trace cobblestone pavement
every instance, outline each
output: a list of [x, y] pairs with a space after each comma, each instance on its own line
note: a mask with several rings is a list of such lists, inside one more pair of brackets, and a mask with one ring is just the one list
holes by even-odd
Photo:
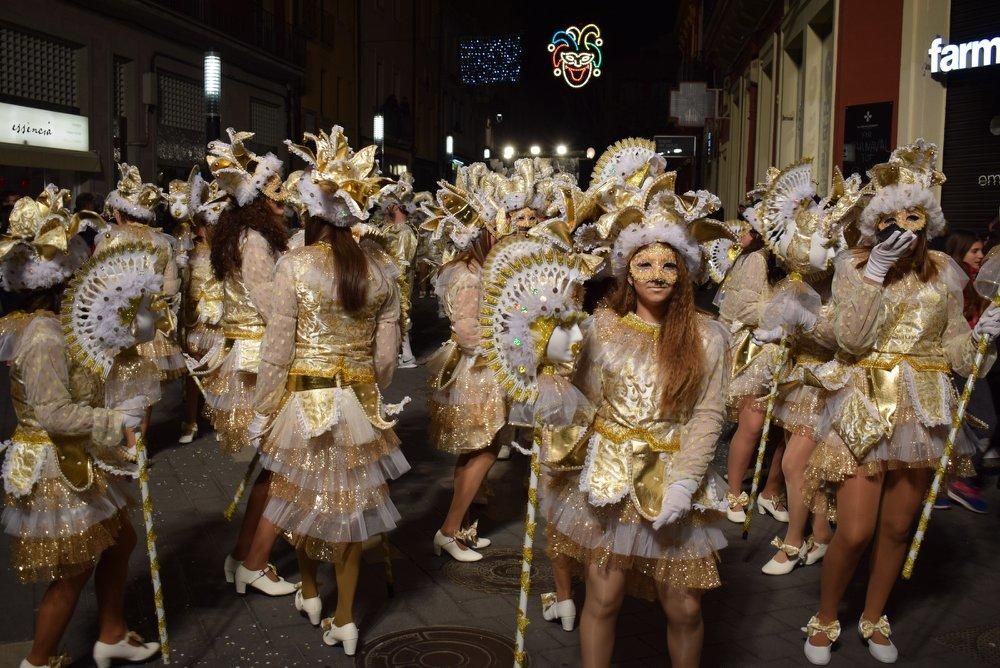
[[[152, 485], [174, 666], [470, 666], [509, 665], [527, 465], [522, 457], [498, 463], [489, 477], [494, 496], [480, 516], [480, 530], [495, 541], [482, 562], [465, 566], [431, 554], [431, 538], [446, 510], [451, 490], [451, 459], [428, 446], [423, 370], [400, 370], [388, 398], [413, 397], [397, 429], [413, 468], [391, 491], [404, 519], [390, 538], [395, 596], [388, 598], [382, 546], [368, 549], [356, 609], [363, 642], [356, 661], [322, 643], [321, 634], [294, 611], [291, 597], [274, 599], [259, 595], [236, 596], [222, 578], [222, 563], [239, 526], [221, 517], [250, 456], [235, 462], [221, 454], [210, 434], [187, 446], [176, 444], [180, 412], [176, 386], [155, 413]], [[936, 514], [913, 580], [898, 584], [889, 609], [903, 665], [1000, 665], [1000, 550], [999, 493], [990, 491], [991, 514], [979, 516], [956, 508]], [[731, 545], [721, 553], [724, 587], [705, 596], [705, 666], [803, 665], [801, 628], [817, 606], [819, 567], [801, 568], [784, 577], [765, 577], [758, 570], [773, 552], [768, 543], [780, 528], [778, 522], [757, 516], [750, 540], [742, 541], [736, 524], [724, 527]], [[628, 599], [620, 617], [614, 665], [642, 667], [666, 665], [664, 618], [657, 605]], [[32, 635], [33, 609], [44, 588], [18, 585], [9, 569], [0, 566], [0, 668], [17, 665]], [[536, 592], [546, 591], [547, 568], [541, 556], [529, 613], [528, 648], [533, 666], [578, 666], [578, 635], [541, 620]], [[126, 610], [134, 628], [150, 639], [157, 635], [145, 554], [140, 547], [133, 556]], [[863, 603], [863, 573], [859, 573], [842, 606], [841, 620], [845, 630], [831, 665], [874, 664], [852, 628]], [[86, 591], [66, 637], [64, 646], [80, 666], [90, 666], [89, 646], [95, 636], [95, 609], [91, 588]], [[445, 331], [434, 319], [432, 300], [418, 300], [417, 326], [413, 336], [418, 355], [430, 353]], [[294, 554], [281, 542], [272, 556], [280, 572], [297, 580]], [[329, 615], [334, 602], [332, 574], [326, 570], [323, 589]], [[9, 541], [0, 538], [0, 563], [8, 564]]]

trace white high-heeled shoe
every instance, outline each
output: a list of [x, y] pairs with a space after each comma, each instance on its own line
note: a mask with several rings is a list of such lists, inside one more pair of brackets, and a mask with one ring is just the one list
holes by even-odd
[[742, 524], [746, 521], [746, 516], [745, 509], [749, 502], [749, 497], [746, 492], [741, 492], [738, 496], [728, 492], [726, 496], [727, 506], [726, 514], [728, 520], [735, 523]]
[[339, 627], [333, 623], [333, 618], [325, 618], [322, 623], [324, 630], [322, 638], [324, 643], [330, 646], [335, 646], [342, 643], [346, 656], [354, 656], [357, 648], [359, 636], [359, 629], [353, 622]]
[[[898, 659], [898, 650], [890, 639], [891, 629], [887, 617], [883, 615], [876, 624], [862, 618], [858, 624], [858, 631], [862, 639], [866, 642], [870, 655], [881, 663], [895, 663]], [[881, 633], [888, 641], [889, 645], [884, 645], [873, 642], [871, 638], [876, 631]]]
[[812, 565], [822, 560], [826, 553], [829, 546], [829, 544], [816, 543], [812, 541], [811, 536], [807, 542], [806, 550], [803, 557], [803, 563], [806, 565]]
[[779, 509], [775, 500], [759, 495], [757, 498], [757, 504], [758, 512], [762, 515], [769, 514], [777, 520], [784, 523], [788, 523], [789, 519], [788, 511]]
[[295, 609], [300, 612], [305, 612], [310, 622], [314, 627], [320, 624], [322, 608], [322, 602], [319, 596], [308, 598], [304, 598], [300, 589], [295, 592], [294, 601]]
[[181, 444], [189, 444], [193, 442], [198, 432], [198, 427], [196, 423], [192, 425], [186, 424], [182, 424], [182, 431], [178, 441]]
[[491, 539], [477, 536], [477, 539], [473, 549], [483, 549], [489, 547], [492, 543]]
[[[94, 644], [92, 656], [97, 668], [109, 668], [114, 660], [133, 662], [145, 662], [159, 652], [160, 648], [159, 642], [146, 642], [136, 633], [129, 631], [123, 639], [117, 643], [110, 644], [99, 641]], [[130, 640], [141, 644], [137, 645], [131, 644]]]
[[232, 584], [234, 583], [235, 573], [238, 566], [242, 563], [234, 558], [230, 555], [227, 555], [224, 564], [224, 574], [227, 583]]
[[462, 562], [474, 562], [482, 559], [483, 555], [470, 548], [462, 549], [458, 545], [455, 537], [445, 536], [440, 530], [436, 532], [433, 541], [433, 548], [435, 556], [440, 556], [443, 550], [456, 560]]
[[294, 593], [298, 586], [279, 577], [277, 581], [272, 581], [268, 576], [269, 572], [274, 573], [275, 571], [272, 565], [268, 564], [265, 568], [259, 571], [251, 571], [241, 564], [237, 568], [234, 575], [235, 589], [238, 594], [245, 594], [248, 585], [261, 592], [270, 596], [282, 596]]
[[[804, 646], [804, 653], [808, 661], [814, 665], [828, 665], [831, 659], [833, 643], [838, 639], [841, 632], [839, 620], [835, 620], [828, 624], [823, 624], [814, 615], [803, 629], [807, 636]], [[824, 634], [831, 643], [825, 646], [817, 646], [810, 643], [809, 638], [819, 634]]]
[[562, 626], [563, 630], [568, 632], [573, 631], [576, 617], [576, 608], [573, 599], [567, 599], [559, 602], [555, 593], [550, 592], [541, 595], [543, 618], [548, 621], [560, 621]]
[[769, 575], [784, 575], [792, 572], [800, 562], [801, 556], [806, 548], [806, 542], [801, 547], [797, 547], [784, 543], [780, 538], [775, 537], [770, 544], [786, 555], [787, 559], [781, 563], [774, 556], [761, 568], [762, 573]]

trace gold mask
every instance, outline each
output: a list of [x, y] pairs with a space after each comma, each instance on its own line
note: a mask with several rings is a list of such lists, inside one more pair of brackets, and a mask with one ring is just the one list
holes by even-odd
[[678, 256], [672, 248], [662, 243], [655, 243], [644, 247], [634, 254], [629, 264], [629, 275], [635, 282], [672, 286], [678, 281]]
[[914, 207], [907, 209], [884, 214], [879, 220], [877, 227], [881, 230], [894, 223], [902, 229], [916, 233], [924, 229], [926, 225], [927, 221], [926, 213], [922, 207]]
[[537, 212], [533, 209], [528, 207], [515, 211], [512, 215], [511, 220], [518, 231], [526, 231], [532, 229], [538, 222], [538, 217]]

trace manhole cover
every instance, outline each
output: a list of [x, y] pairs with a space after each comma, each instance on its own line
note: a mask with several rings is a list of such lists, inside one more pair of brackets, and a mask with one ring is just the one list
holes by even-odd
[[[520, 589], [520, 580], [522, 552], [518, 549], [502, 548], [487, 548], [483, 553], [483, 559], [477, 562], [465, 563], [449, 559], [443, 569], [446, 576], [454, 582], [470, 589], [487, 593], [518, 593]], [[549, 591], [552, 586], [552, 575], [550, 565], [543, 551], [537, 548], [532, 569], [532, 591]]]
[[994, 626], [992, 627], [983, 627], [947, 633], [934, 637], [935, 641], [957, 651], [975, 656], [980, 661], [995, 665], [1000, 665], [1000, 627]]
[[512, 665], [514, 659], [512, 639], [480, 629], [442, 626], [409, 630], [384, 635], [366, 643], [357, 656], [355, 665], [369, 668], [487, 668]]

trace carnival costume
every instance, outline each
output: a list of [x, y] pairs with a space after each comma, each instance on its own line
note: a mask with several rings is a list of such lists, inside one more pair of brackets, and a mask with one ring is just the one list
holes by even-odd
[[[152, 226], [156, 221], [156, 209], [164, 203], [164, 195], [159, 187], [151, 183], [143, 183], [138, 168], [121, 162], [118, 166], [120, 177], [116, 189], [109, 194], [105, 202], [105, 214], [109, 216], [116, 211], [126, 218], [128, 222], [111, 224], [97, 237], [96, 252], [121, 245], [141, 243], [152, 245], [157, 251], [158, 269], [163, 277], [163, 295], [171, 304], [170, 318], [175, 319], [181, 287], [180, 273], [175, 255], [177, 251], [177, 239]], [[158, 331], [154, 340], [139, 346], [140, 355], [155, 362], [164, 381], [178, 378], [186, 373], [186, 366], [181, 348], [175, 340], [177, 326], [173, 326], [164, 331]]]
[[[235, 454], [249, 444], [249, 427], [254, 415], [253, 395], [260, 358], [260, 343], [272, 308], [273, 276], [277, 258], [263, 235], [252, 229], [246, 229], [240, 241], [241, 266], [239, 271], [222, 279], [223, 305], [222, 327], [225, 343], [217, 358], [206, 361], [213, 369], [205, 378], [203, 385], [205, 397], [220, 444], [224, 451]], [[253, 133], [235, 131], [229, 127], [230, 144], [217, 139], [209, 144], [208, 165], [220, 188], [230, 198], [229, 206], [247, 206], [260, 195], [280, 202], [284, 197], [280, 172], [282, 162], [271, 153], [261, 156], [255, 155], [243, 143], [253, 137]]]
[[398, 181], [382, 190], [381, 202], [386, 220], [380, 229], [386, 238], [388, 249], [398, 269], [398, 282], [400, 305], [400, 323], [402, 339], [401, 363], [405, 368], [415, 366], [415, 360], [410, 346], [409, 335], [411, 327], [412, 294], [415, 262], [418, 244], [418, 239], [408, 222], [399, 224], [391, 220], [388, 210], [392, 205], [398, 206], [404, 214], [409, 214], [409, 208], [414, 196], [411, 175], [407, 172], [400, 176]]
[[[21, 583], [48, 582], [79, 576], [94, 568], [104, 551], [115, 545], [128, 520], [124, 510], [131, 502], [123, 477], [135, 474], [123, 441], [126, 422], [137, 428], [141, 417], [112, 408], [129, 392], [159, 397], [159, 373], [154, 367], [132, 387], [129, 378], [112, 379], [106, 388], [103, 377], [108, 370], [90, 363], [84, 351], [89, 344], [72, 334], [81, 327], [89, 327], [104, 346], [126, 347], [135, 343], [128, 328], [138, 299], [159, 292], [163, 284], [153, 246], [123, 245], [88, 259], [88, 248], [78, 232], [101, 222], [96, 212], [69, 213], [70, 192], [49, 185], [37, 200], [26, 196], [15, 203], [7, 235], [0, 239], [0, 282], [6, 291], [31, 292], [55, 288], [77, 275], [67, 294], [61, 318], [51, 311], [13, 312], [0, 320], [0, 359], [10, 366], [12, 399], [18, 423], [12, 438], [0, 445], [0, 451], [6, 451], [2, 474], [5, 493], [4, 530], [11, 538], [11, 564]], [[113, 658], [147, 659], [158, 651], [157, 643], [131, 645], [128, 637], [118, 644], [96, 643], [93, 657], [102, 668]], [[105, 276], [98, 285], [87, 279], [107, 264], [107, 257], [118, 258], [129, 255], [134, 271], [125, 275]], [[78, 312], [66, 306], [86, 301], [86, 308]], [[32, 666], [26, 658], [20, 665], [25, 668]]]
[[[724, 417], [727, 335], [716, 322], [698, 317], [707, 368], [697, 404], [688, 415], [665, 414], [658, 401], [661, 391], [657, 362], [660, 328], [631, 313], [621, 316], [604, 307], [598, 309], [586, 334], [575, 382], [598, 411], [589, 428], [586, 460], [577, 489], [566, 487], [553, 501], [551, 556], [566, 555], [585, 568], [591, 565], [623, 571], [627, 593], [653, 599], [659, 586], [699, 589], [719, 587], [716, 552], [727, 544], [720, 530], [711, 526], [725, 508], [721, 485], [709, 468]], [[695, 236], [718, 235], [702, 218], [719, 205], [716, 197], [704, 192], [675, 195], [673, 189], [674, 172], [641, 178], [629, 184], [628, 196], [648, 199], [645, 209], [629, 205], [597, 224], [597, 236], [609, 249], [610, 270], [617, 281], [625, 281], [632, 256], [649, 245], [669, 246], [684, 261], [692, 277], [700, 274], [702, 257]], [[689, 514], [654, 529], [669, 487], [681, 484], [693, 499]], [[647, 154], [635, 163], [645, 172], [655, 159]]]
[[[222, 326], [224, 311], [224, 295], [223, 284], [215, 277], [210, 260], [211, 249], [207, 238], [196, 237], [188, 255], [188, 278], [185, 288], [183, 318], [186, 353], [199, 360], [203, 359], [224, 342]], [[207, 183], [195, 171], [187, 183], [188, 202], [187, 206], [188, 216], [195, 225], [203, 225], [209, 229], [214, 226], [226, 204], [216, 182]]]

